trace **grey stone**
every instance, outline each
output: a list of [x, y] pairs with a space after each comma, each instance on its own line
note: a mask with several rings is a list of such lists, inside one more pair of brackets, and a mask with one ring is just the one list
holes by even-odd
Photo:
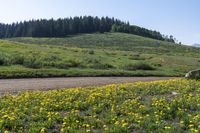
[[200, 69], [198, 70], [193, 70], [189, 72], [185, 75], [185, 78], [192, 79], [200, 79]]
[[180, 94], [174, 91], [172, 91], [172, 95], [177, 95]]

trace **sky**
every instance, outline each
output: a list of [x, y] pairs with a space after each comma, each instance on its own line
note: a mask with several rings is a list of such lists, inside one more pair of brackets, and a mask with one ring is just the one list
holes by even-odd
[[128, 21], [132, 24], [144, 27], [150, 29], [159, 31], [163, 34], [169, 35], [173, 35], [175, 38], [183, 43], [188, 45], [196, 43], [200, 43], [200, 0], [0, 0], [0, 23], [9, 23], [33, 19], [37, 19], [44, 18], [48, 19], [52, 18], [56, 19], [59, 18], [88, 15], [95, 16], [105, 16], [114, 17], [124, 21]]

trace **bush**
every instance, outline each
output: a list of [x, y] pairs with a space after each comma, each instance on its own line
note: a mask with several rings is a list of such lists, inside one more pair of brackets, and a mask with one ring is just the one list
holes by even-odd
[[106, 63], [105, 64], [99, 63], [97, 63], [95, 64], [90, 65], [90, 68], [99, 69], [106, 69], [113, 68], [115, 67], [110, 64]]
[[80, 67], [81, 65], [81, 63], [79, 61], [75, 60], [68, 60], [64, 61], [56, 62], [53, 64], [53, 67], [64, 69], [68, 69], [70, 67]]
[[24, 56], [19, 54], [13, 54], [12, 57], [11, 61], [13, 65], [14, 64], [18, 64], [23, 65], [24, 64], [24, 60], [25, 60]]
[[0, 65], [4, 65], [6, 61], [4, 56], [0, 55]]
[[155, 63], [157, 62], [151, 64], [154, 66], [157, 67], [162, 67], [162, 64], [160, 63]]
[[94, 54], [94, 50], [89, 50], [88, 54]]
[[79, 67], [80, 66], [80, 62], [77, 60], [68, 60], [67, 62], [70, 68], [71, 67]]
[[34, 56], [28, 56], [28, 57], [24, 59], [23, 65], [26, 67], [31, 68], [39, 68], [43, 67], [42, 61], [36, 57]]
[[156, 69], [149, 64], [144, 62], [140, 62], [138, 63], [134, 63], [125, 65], [123, 68], [126, 70], [154, 70]]
[[0, 65], [10, 65], [11, 63], [11, 58], [8, 54], [1, 52], [0, 53]]
[[55, 64], [54, 62], [52, 66], [60, 69], [68, 69], [69, 68], [69, 64], [65, 62], [55, 62]]
[[87, 53], [93, 55], [95, 53], [94, 50], [83, 49], [82, 51], [83, 53]]
[[134, 60], [145, 60], [145, 58], [140, 56], [140, 54], [134, 54], [130, 56], [129, 59]]
[[84, 62], [88, 64], [88, 63], [92, 64], [95, 63], [93, 64], [100, 63], [101, 60], [99, 58], [97, 59], [98, 58], [87, 57], [85, 59], [84, 57]]
[[47, 55], [42, 57], [42, 61], [43, 60], [47, 62], [57, 61], [61, 61], [61, 59], [58, 55], [54, 54], [49, 54]]

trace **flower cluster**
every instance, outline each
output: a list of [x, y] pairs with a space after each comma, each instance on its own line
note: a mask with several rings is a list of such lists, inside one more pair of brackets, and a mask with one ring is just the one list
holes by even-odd
[[169, 80], [149, 82], [143, 82], [119, 84], [114, 84], [100, 87], [77, 88], [46, 91], [47, 92], [37, 91], [23, 92], [15, 96], [8, 94], [5, 95], [0, 98], [0, 128], [2, 132], [50, 132], [153, 132], [200, 132], [200, 82], [195, 80], [175, 79], [173, 80]]

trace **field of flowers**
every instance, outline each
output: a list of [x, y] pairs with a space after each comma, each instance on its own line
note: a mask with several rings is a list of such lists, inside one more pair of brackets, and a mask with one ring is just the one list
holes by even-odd
[[57, 90], [42, 92], [38, 91], [28, 92], [24, 92], [17, 95], [16, 96], [8, 94], [5, 95], [0, 98], [0, 132], [30, 132], [34, 133], [39, 132], [97, 132], [106, 132], [164, 132], [200, 132], [200, 81], [181, 79], [175, 79], [173, 80], [147, 82], [143, 82], [120, 84], [114, 84], [101, 87], [77, 88]]

